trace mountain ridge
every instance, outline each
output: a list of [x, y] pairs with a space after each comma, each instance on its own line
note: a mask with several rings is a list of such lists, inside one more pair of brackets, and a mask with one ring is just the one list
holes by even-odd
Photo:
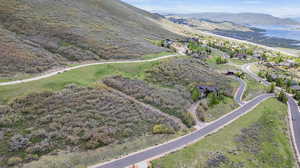
[[295, 21], [291, 19], [283, 18], [276, 17], [269, 14], [257, 13], [240, 13], [212, 12], [204, 12], [202, 13], [179, 14], [165, 14], [168, 16], [176, 15], [179, 16], [191, 18], [200, 19], [206, 19], [208, 20], [220, 22], [225, 21], [232, 22], [237, 24], [248, 25], [300, 25], [300, 22]]

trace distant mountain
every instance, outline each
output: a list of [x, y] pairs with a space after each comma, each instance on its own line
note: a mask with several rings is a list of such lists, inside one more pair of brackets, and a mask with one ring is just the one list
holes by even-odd
[[118, 0], [15, 0], [0, 0], [0, 61], [0, 77], [17, 75], [17, 73], [37, 73], [68, 64], [69, 62], [94, 61], [105, 59], [120, 59], [137, 58], [141, 55], [165, 51], [166, 49], [158, 47], [152, 44], [149, 39], [155, 40], [169, 38], [180, 38], [181, 36], [171, 32], [163, 27], [160, 23], [163, 18], [132, 6]]
[[177, 16], [166, 16], [166, 18], [175, 23], [189, 26], [194, 28], [195, 29], [207, 31], [221, 30], [232, 31], [237, 31], [248, 32], [252, 31], [251, 29], [245, 26], [240, 25], [230, 22], [225, 21], [219, 22], [212, 21], [204, 19], [200, 19], [188, 18]]
[[221, 22], [226, 21], [244, 25], [300, 25], [300, 22], [294, 21], [296, 20], [281, 18], [275, 17], [271, 15], [267, 14], [253, 13], [195, 13], [191, 14], [175, 14], [173, 15], [186, 17], [190, 18], [203, 19], [207, 19], [213, 21]]
[[292, 20], [296, 20], [294, 21], [300, 22], [300, 17], [295, 17], [297, 18], [291, 18]]

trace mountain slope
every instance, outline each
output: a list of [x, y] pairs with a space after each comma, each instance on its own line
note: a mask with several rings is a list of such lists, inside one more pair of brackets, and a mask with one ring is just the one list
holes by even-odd
[[275, 17], [271, 15], [266, 14], [254, 13], [205, 13], [196, 13], [194, 14], [180, 14], [180, 16], [190, 17], [191, 18], [204, 19], [208, 19], [208, 20], [220, 22], [227, 21], [239, 24], [248, 25], [300, 25], [300, 23], [291, 19], [286, 19]]
[[148, 39], [181, 38], [179, 36], [166, 30], [159, 23], [161, 18], [117, 0], [71, 0], [51, 1], [39, 0], [41, 1], [29, 0], [0, 0], [0, 23], [1, 21], [0, 33], [4, 38], [0, 38], [0, 59], [6, 62], [0, 62], [0, 76], [12, 76], [21, 72], [30, 73], [35, 73], [42, 72], [57, 66], [61, 66], [71, 62], [75, 62], [106, 59], [119, 59], [136, 58], [145, 54], [161, 52], [166, 50], [150, 43]]

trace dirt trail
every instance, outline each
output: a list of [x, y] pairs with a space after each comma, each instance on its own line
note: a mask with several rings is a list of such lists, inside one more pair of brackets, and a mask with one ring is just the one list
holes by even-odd
[[173, 116], [161, 111], [158, 109], [148, 104], [146, 104], [140, 101], [135, 98], [124, 93], [118, 90], [111, 88], [110, 88], [111, 90], [128, 99], [136, 103], [141, 105], [146, 108], [152, 110], [152, 111], [161, 115], [169, 119], [174, 121], [180, 128], [181, 129], [187, 129], [186, 125], [182, 123], [181, 119], [177, 118], [178, 117]]
[[188, 112], [190, 112], [193, 116], [196, 123], [196, 127], [199, 128], [203, 127], [203, 125], [204, 127], [206, 123], [199, 120], [199, 118], [197, 116], [197, 109], [200, 104], [201, 100], [199, 100], [193, 104], [192, 105], [188, 110]]

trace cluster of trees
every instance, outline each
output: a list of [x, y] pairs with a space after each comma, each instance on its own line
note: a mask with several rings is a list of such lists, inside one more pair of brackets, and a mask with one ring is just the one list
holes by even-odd
[[216, 58], [216, 64], [224, 64], [228, 63], [228, 60], [225, 58], [223, 58], [220, 56]]
[[300, 105], [300, 91], [296, 91], [294, 97], [295, 100], [297, 100], [299, 105]]
[[212, 51], [209, 47], [205, 47], [200, 44], [202, 43], [196, 42], [189, 42], [188, 47], [188, 49], [192, 51], [193, 53], [197, 53], [197, 54], [201, 55], [205, 54], [203, 55], [209, 55], [213, 52]]
[[207, 96], [208, 101], [208, 105], [212, 107], [213, 106], [219, 104], [225, 100], [225, 98], [224, 93], [220, 92], [218, 93], [212, 93], [208, 94], [208, 98]]
[[288, 99], [285, 92], [283, 91], [285, 90], [281, 90], [281, 91], [278, 96], [277, 99], [282, 102], [285, 103], [289, 100]]
[[245, 79], [246, 78], [246, 74], [243, 72], [236, 72], [235, 75], [236, 76], [242, 79]]
[[275, 87], [276, 86], [287, 89], [288, 92], [290, 92], [290, 88], [292, 84], [292, 80], [290, 79], [288, 79], [283, 77], [279, 77], [275, 75], [270, 74], [272, 73], [260, 71], [257, 75], [267, 80], [268, 82], [275, 83]]
[[216, 44], [218, 43], [209, 42], [208, 45], [210, 47], [218, 49], [230, 55], [231, 58], [237, 56], [235, 55], [240, 54], [253, 55], [254, 53], [254, 49], [252, 48], [248, 48], [241, 46], [240, 48], [236, 48], [233, 50], [232, 51], [232, 46], [227, 40], [222, 46], [218, 45]]
[[[281, 90], [279, 94], [277, 95], [277, 99], [282, 102], [285, 103], [289, 100], [288, 99], [285, 92], [283, 91], [285, 90]], [[272, 82], [269, 88], [269, 91], [267, 92], [271, 93], [275, 93], [276, 87], [276, 83], [273, 82], [273, 84]]]

